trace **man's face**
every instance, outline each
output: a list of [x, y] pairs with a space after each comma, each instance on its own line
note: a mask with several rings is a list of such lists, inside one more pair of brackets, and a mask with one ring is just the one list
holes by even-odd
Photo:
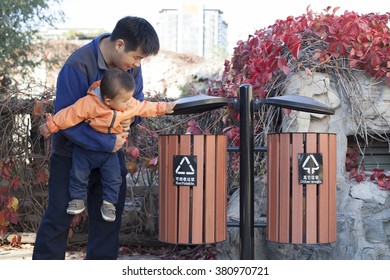
[[116, 55], [114, 56], [114, 60], [113, 62], [116, 67], [126, 71], [130, 70], [131, 68], [138, 67], [141, 65], [141, 61], [147, 56], [142, 53], [142, 52], [140, 48], [134, 51], [131, 51], [125, 52], [125, 47], [124, 43], [120, 44], [116, 44]]

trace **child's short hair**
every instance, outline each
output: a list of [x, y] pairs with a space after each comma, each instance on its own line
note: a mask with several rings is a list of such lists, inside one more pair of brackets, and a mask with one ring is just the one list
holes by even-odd
[[116, 97], [120, 90], [133, 91], [135, 90], [135, 83], [134, 79], [131, 74], [125, 71], [118, 68], [107, 69], [101, 81], [100, 86], [101, 93], [102, 97], [112, 99]]

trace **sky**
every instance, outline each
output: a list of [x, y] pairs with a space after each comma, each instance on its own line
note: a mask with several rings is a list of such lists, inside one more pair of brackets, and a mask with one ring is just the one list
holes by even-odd
[[[377, 12], [381, 13], [390, 12], [390, 7], [388, 2], [384, 0], [294, 0], [287, 1], [283, 0], [279, 1], [275, 0], [203, 0], [207, 8], [219, 9], [223, 12], [222, 17], [228, 24], [228, 36], [229, 46], [234, 46], [239, 39], [246, 40], [248, 35], [254, 33], [254, 31], [271, 25], [278, 19], [285, 19], [289, 16], [299, 16], [306, 13], [306, 9], [309, 5], [314, 12], [322, 12], [327, 6], [336, 7], [340, 7], [340, 12], [349, 11], [354, 11], [362, 14], [372, 12]], [[129, 15], [142, 17], [148, 20], [151, 24], [155, 26], [157, 22], [159, 11], [164, 8], [177, 8], [177, 3], [184, 0], [143, 0], [139, 1], [129, 0], [110, 0], [102, 2], [94, 0], [62, 0], [61, 6], [67, 18], [65, 23], [57, 26], [59, 27], [74, 28], [102, 28], [108, 31], [112, 31], [118, 19]]]

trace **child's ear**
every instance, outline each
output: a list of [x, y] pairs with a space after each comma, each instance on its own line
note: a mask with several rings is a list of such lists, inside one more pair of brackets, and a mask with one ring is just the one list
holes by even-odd
[[104, 103], [109, 106], [111, 102], [111, 99], [109, 98], [104, 98]]

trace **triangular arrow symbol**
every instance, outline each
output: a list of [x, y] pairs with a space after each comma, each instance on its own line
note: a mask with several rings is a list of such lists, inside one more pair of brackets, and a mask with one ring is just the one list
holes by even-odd
[[[183, 175], [194, 175], [195, 173], [195, 171], [188, 158], [189, 157], [183, 157], [181, 161], [177, 167], [175, 171], [176, 174]], [[186, 163], [188, 167], [191, 171], [186, 171], [188, 172], [182, 171], [180, 171], [183, 166], [184, 163]]]
[[[302, 165], [302, 168], [307, 171], [308, 174], [314, 174], [314, 172], [320, 168], [319, 165], [317, 161], [313, 155], [309, 155], [306, 159]], [[312, 166], [306, 167], [307, 166], [310, 159], [312, 159], [313, 163], [314, 163], [315, 167], [310, 167]]]

